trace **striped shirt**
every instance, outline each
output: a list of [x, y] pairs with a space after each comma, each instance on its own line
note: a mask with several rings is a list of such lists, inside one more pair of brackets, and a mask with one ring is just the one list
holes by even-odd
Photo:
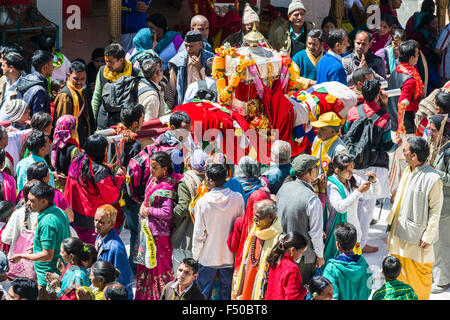
[[449, 79], [450, 77], [450, 52], [449, 48], [450, 38], [450, 24], [447, 24], [441, 31], [439, 35], [439, 38], [436, 44], [436, 49], [438, 49], [442, 51], [442, 58], [439, 71], [439, 75], [444, 78]]

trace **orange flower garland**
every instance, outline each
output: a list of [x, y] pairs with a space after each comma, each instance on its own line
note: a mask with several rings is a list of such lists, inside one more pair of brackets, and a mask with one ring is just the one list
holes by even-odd
[[[216, 49], [216, 56], [214, 60], [212, 73], [212, 77], [216, 80], [216, 83], [219, 95], [219, 103], [228, 105], [232, 94], [235, 89], [239, 84], [245, 77], [247, 67], [255, 63], [254, 59], [249, 59], [244, 56], [239, 54], [234, 47], [232, 48], [227, 48], [221, 47]], [[232, 76], [230, 77], [227, 85], [225, 77], [225, 66], [226, 56], [233, 58], [240, 57], [240, 63], [236, 66]]]

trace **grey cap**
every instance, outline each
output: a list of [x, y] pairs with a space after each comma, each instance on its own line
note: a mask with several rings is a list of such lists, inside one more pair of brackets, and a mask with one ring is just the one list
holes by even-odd
[[304, 174], [308, 172], [315, 167], [317, 167], [320, 160], [319, 158], [306, 154], [302, 154], [298, 156], [292, 161], [292, 168], [295, 172], [297, 174]]
[[4, 274], [8, 271], [9, 265], [8, 259], [6, 255], [3, 251], [0, 251], [0, 274]]

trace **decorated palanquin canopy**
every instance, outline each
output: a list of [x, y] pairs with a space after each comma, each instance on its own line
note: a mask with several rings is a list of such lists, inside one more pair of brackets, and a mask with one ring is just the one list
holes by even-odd
[[[299, 143], [292, 138], [294, 114], [293, 105], [285, 95], [299, 89], [299, 71], [296, 65], [285, 52], [279, 52], [269, 47], [268, 43], [262, 35], [254, 29], [244, 37], [244, 46], [239, 48], [230, 47], [228, 44], [216, 49], [216, 55], [214, 60], [212, 77], [216, 79], [220, 104], [228, 106], [233, 110], [241, 115], [257, 133], [267, 139], [268, 143], [276, 138], [290, 142], [293, 150], [293, 157], [301, 151]], [[277, 137], [272, 130], [277, 130]]]

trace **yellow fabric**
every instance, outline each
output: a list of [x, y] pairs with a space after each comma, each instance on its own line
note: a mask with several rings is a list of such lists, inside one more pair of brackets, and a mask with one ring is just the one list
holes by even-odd
[[149, 255], [145, 254], [145, 259], [147, 260], [148, 259], [145, 264], [146, 267], [150, 269], [154, 268], [157, 264], [156, 251], [156, 245], [154, 241], [154, 239], [148, 226], [148, 219], [146, 218], [141, 220], [141, 226], [146, 238], [146, 247], [148, 251], [148, 254]]
[[[330, 126], [337, 126], [341, 125], [341, 118], [339, 118], [335, 112], [328, 112], [321, 115], [318, 120], [311, 123], [311, 126], [316, 128], [320, 128]], [[333, 101], [327, 101], [331, 103], [332, 103], [336, 100], [336, 96], [328, 95], [327, 94], [327, 98], [330, 96]]]
[[73, 102], [73, 115], [76, 119], [76, 129], [74, 133], [73, 137], [79, 144], [78, 127], [78, 121], [80, 110], [80, 105], [77, 93], [84, 99], [84, 98], [82, 93], [83, 89], [78, 89], [70, 82], [72, 81], [67, 81], [67, 86], [72, 96]]
[[417, 295], [420, 300], [428, 300], [430, 296], [432, 285], [432, 273], [433, 263], [426, 263], [422, 264], [415, 261], [411, 259], [403, 257], [399, 255], [393, 255], [401, 261], [402, 269], [400, 276], [396, 279], [409, 285], [413, 288]]
[[358, 241], [353, 249], [353, 253], [358, 255], [362, 255], [362, 249], [360, 245], [360, 241], [359, 243]]
[[[334, 142], [338, 139], [338, 135], [335, 136], [324, 143], [320, 138], [317, 138], [317, 142], [313, 145], [313, 148], [311, 154], [313, 156], [320, 158], [320, 162], [321, 166], [325, 172], [326, 174], [328, 171], [329, 163], [333, 160], [328, 158], [330, 157], [327, 157], [328, 152]], [[322, 146], [321, 151], [320, 149]], [[320, 155], [319, 154], [320, 151]]]
[[236, 276], [232, 287], [231, 298], [233, 299], [240, 300], [239, 289], [241, 286], [241, 281], [245, 272], [244, 269], [244, 262], [248, 255], [251, 243], [252, 235], [256, 235], [260, 239], [265, 241], [261, 253], [259, 268], [254, 283], [252, 296], [252, 300], [261, 300], [263, 292], [260, 291], [261, 285], [264, 278], [264, 271], [268, 268], [267, 257], [278, 240], [278, 236], [282, 233], [282, 228], [280, 220], [276, 217], [271, 226], [265, 230], [259, 230], [254, 223], [248, 235], [244, 246], [242, 260], [239, 270]]
[[306, 48], [306, 53], [311, 62], [314, 66], [316, 66], [318, 62], [323, 56], [323, 52], [321, 52], [321, 53], [317, 58], [312, 55], [310, 51], [307, 49]]
[[125, 60], [125, 65], [123, 70], [122, 73], [114, 72], [110, 70], [108, 66], [105, 66], [103, 76], [109, 81], [113, 82], [122, 77], [123, 76], [131, 76], [132, 72], [132, 63], [127, 60]]

